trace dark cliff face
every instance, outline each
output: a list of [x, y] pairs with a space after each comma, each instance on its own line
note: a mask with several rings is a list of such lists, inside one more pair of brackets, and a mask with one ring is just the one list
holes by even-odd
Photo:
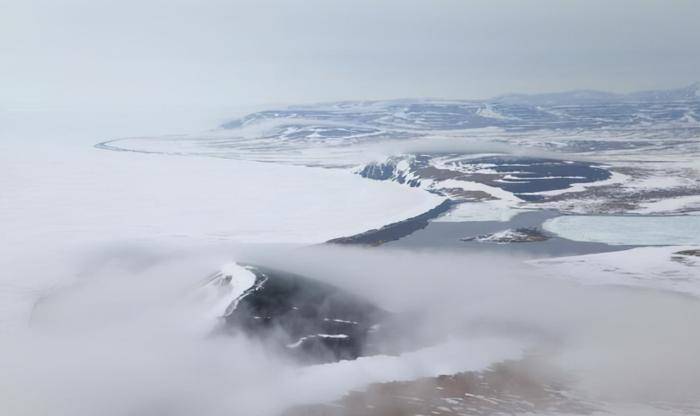
[[441, 204], [422, 214], [396, 223], [389, 224], [379, 229], [371, 230], [356, 235], [329, 240], [326, 244], [353, 245], [378, 246], [388, 242], [398, 240], [428, 226], [430, 220], [438, 217], [451, 209], [454, 204], [452, 200], [446, 198]]
[[[368, 179], [379, 180], [393, 180], [401, 184], [405, 184], [412, 187], [419, 187], [421, 184], [420, 179], [416, 178], [409, 179], [407, 176], [408, 172], [404, 172], [398, 169], [397, 162], [401, 159], [393, 159], [393, 158], [381, 163], [371, 163], [364, 166], [358, 173], [361, 176]], [[409, 164], [411, 171], [416, 168], [416, 163], [412, 160]]]
[[382, 324], [388, 320], [390, 314], [365, 300], [334, 286], [286, 272], [257, 267], [253, 270], [257, 276], [256, 285], [241, 298], [236, 309], [226, 317], [226, 328], [231, 331], [242, 331], [252, 337], [261, 339], [274, 349], [308, 364], [354, 359], [364, 355], [370, 355], [377, 352], [375, 341], [382, 329]]
[[385, 163], [372, 163], [365, 166], [358, 172], [359, 175], [365, 178], [377, 180], [388, 180], [393, 178], [396, 167], [395, 163], [387, 162]]

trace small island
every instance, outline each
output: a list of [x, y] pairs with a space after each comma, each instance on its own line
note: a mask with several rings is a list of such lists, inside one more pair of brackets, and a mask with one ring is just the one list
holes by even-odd
[[524, 227], [525, 228], [509, 229], [494, 233], [462, 238], [459, 240], [467, 242], [493, 243], [500, 244], [515, 243], [540, 242], [548, 240], [549, 236], [544, 233], [541, 229]]

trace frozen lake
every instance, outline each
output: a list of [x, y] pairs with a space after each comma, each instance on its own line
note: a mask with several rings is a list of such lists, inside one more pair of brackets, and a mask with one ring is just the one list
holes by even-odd
[[625, 249], [632, 246], [614, 246], [599, 242], [573, 241], [575, 240], [553, 236], [546, 241], [536, 242], [498, 244], [473, 241], [461, 241], [462, 238], [494, 233], [509, 229], [526, 228], [541, 228], [546, 221], [562, 217], [557, 211], [532, 211], [519, 214], [508, 221], [431, 222], [427, 227], [397, 241], [386, 243], [387, 247], [422, 249], [457, 249], [475, 252], [510, 254], [525, 256], [547, 257], [566, 256], [606, 252]]
[[583, 242], [602, 243], [612, 245], [700, 245], [700, 216], [561, 216], [549, 219], [543, 224], [544, 229], [563, 238]]

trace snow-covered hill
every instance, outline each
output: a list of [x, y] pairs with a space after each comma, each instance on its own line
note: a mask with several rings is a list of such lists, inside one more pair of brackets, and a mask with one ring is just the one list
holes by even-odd
[[[536, 95], [510, 95], [487, 100], [435, 100], [431, 99], [343, 102], [289, 107], [258, 112], [224, 123], [220, 128], [200, 134], [111, 140], [98, 144], [100, 149], [176, 155], [193, 155], [348, 169], [368, 178], [392, 181], [465, 200], [500, 200], [512, 208], [526, 200], [531, 205], [581, 213], [616, 213], [643, 212], [651, 206], [663, 213], [691, 210], [700, 194], [700, 109], [699, 84], [673, 90], [618, 94], [587, 91]], [[661, 210], [660, 202], [678, 197], [689, 202]]]

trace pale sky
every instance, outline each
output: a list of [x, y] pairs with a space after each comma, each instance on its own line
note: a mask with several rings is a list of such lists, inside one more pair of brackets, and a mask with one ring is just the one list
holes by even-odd
[[618, 91], [678, 87], [700, 80], [700, 1], [688, 0], [533, 0], [529, 1], [353, 0], [253, 1], [231, 0], [0, 0], [0, 108], [34, 107], [109, 108], [201, 107], [409, 97], [480, 98], [511, 92], [533, 92], [591, 88]]

